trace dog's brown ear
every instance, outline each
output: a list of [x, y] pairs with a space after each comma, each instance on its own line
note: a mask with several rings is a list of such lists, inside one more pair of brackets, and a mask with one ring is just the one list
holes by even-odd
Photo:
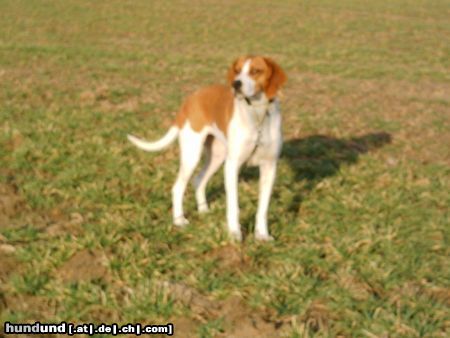
[[271, 70], [271, 75], [268, 84], [265, 89], [265, 93], [269, 100], [274, 98], [280, 88], [284, 85], [287, 80], [287, 76], [278, 64], [271, 59], [265, 57], [264, 60]]
[[236, 65], [238, 61], [238, 59], [237, 59], [235, 60], [234, 60], [229, 69], [227, 75], [227, 83], [230, 85], [232, 85], [233, 82], [235, 77], [235, 71]]

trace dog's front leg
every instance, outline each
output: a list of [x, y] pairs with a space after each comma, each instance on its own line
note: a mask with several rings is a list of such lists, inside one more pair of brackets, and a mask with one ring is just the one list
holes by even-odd
[[233, 159], [227, 159], [225, 165], [225, 186], [226, 194], [227, 220], [228, 230], [232, 238], [238, 241], [242, 241], [242, 237], [241, 228], [239, 222], [238, 190], [238, 175], [240, 166], [238, 161]]
[[273, 237], [269, 235], [267, 217], [270, 198], [275, 178], [276, 172], [276, 160], [271, 161], [265, 161], [260, 164], [259, 199], [258, 208], [256, 217], [255, 238], [259, 240], [273, 240]]

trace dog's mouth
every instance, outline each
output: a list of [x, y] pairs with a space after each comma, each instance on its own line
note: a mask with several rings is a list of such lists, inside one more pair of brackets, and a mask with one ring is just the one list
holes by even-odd
[[245, 99], [246, 101], [250, 101], [257, 100], [261, 99], [262, 91], [259, 87], [255, 86], [251, 91], [251, 95], [249, 95], [249, 88], [246, 88], [244, 84], [240, 79], [237, 79], [233, 81], [231, 85], [234, 93], [234, 96], [241, 99]]
[[243, 84], [241, 80], [235, 80], [234, 82], [233, 80], [232, 86], [234, 93], [235, 97], [247, 99], [250, 99], [251, 96], [245, 95], [243, 89]]

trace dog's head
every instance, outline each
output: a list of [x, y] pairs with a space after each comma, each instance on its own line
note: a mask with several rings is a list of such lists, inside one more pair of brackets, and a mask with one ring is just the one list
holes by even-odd
[[282, 85], [286, 82], [287, 77], [281, 67], [270, 58], [258, 56], [242, 56], [234, 61], [228, 72], [228, 82], [233, 87], [235, 94], [250, 98], [257, 96], [263, 92], [269, 100], [273, 99]]

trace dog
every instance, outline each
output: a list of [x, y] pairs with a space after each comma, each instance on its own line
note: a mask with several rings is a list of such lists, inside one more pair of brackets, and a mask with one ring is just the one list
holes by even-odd
[[274, 239], [269, 233], [267, 218], [269, 203], [276, 174], [277, 162], [281, 152], [282, 140], [280, 105], [277, 95], [287, 80], [287, 76], [280, 66], [270, 58], [259, 56], [241, 56], [232, 63], [227, 75], [227, 85], [211, 85], [198, 90], [184, 100], [172, 126], [159, 141], [149, 142], [130, 135], [126, 137], [139, 148], [150, 152], [162, 150], [167, 147], [178, 138], [180, 149], [180, 167], [176, 181], [172, 188], [173, 224], [182, 227], [189, 223], [183, 213], [183, 197], [188, 183], [205, 149], [206, 164], [194, 180], [195, 194], [198, 211], [202, 213], [209, 211], [205, 192], [208, 181], [225, 161], [226, 218], [229, 233], [234, 240], [242, 241], [242, 234], [239, 219], [238, 192], [238, 176], [240, 168], [244, 163], [259, 167], [260, 174], [258, 207], [256, 216], [255, 239], [266, 241]]

